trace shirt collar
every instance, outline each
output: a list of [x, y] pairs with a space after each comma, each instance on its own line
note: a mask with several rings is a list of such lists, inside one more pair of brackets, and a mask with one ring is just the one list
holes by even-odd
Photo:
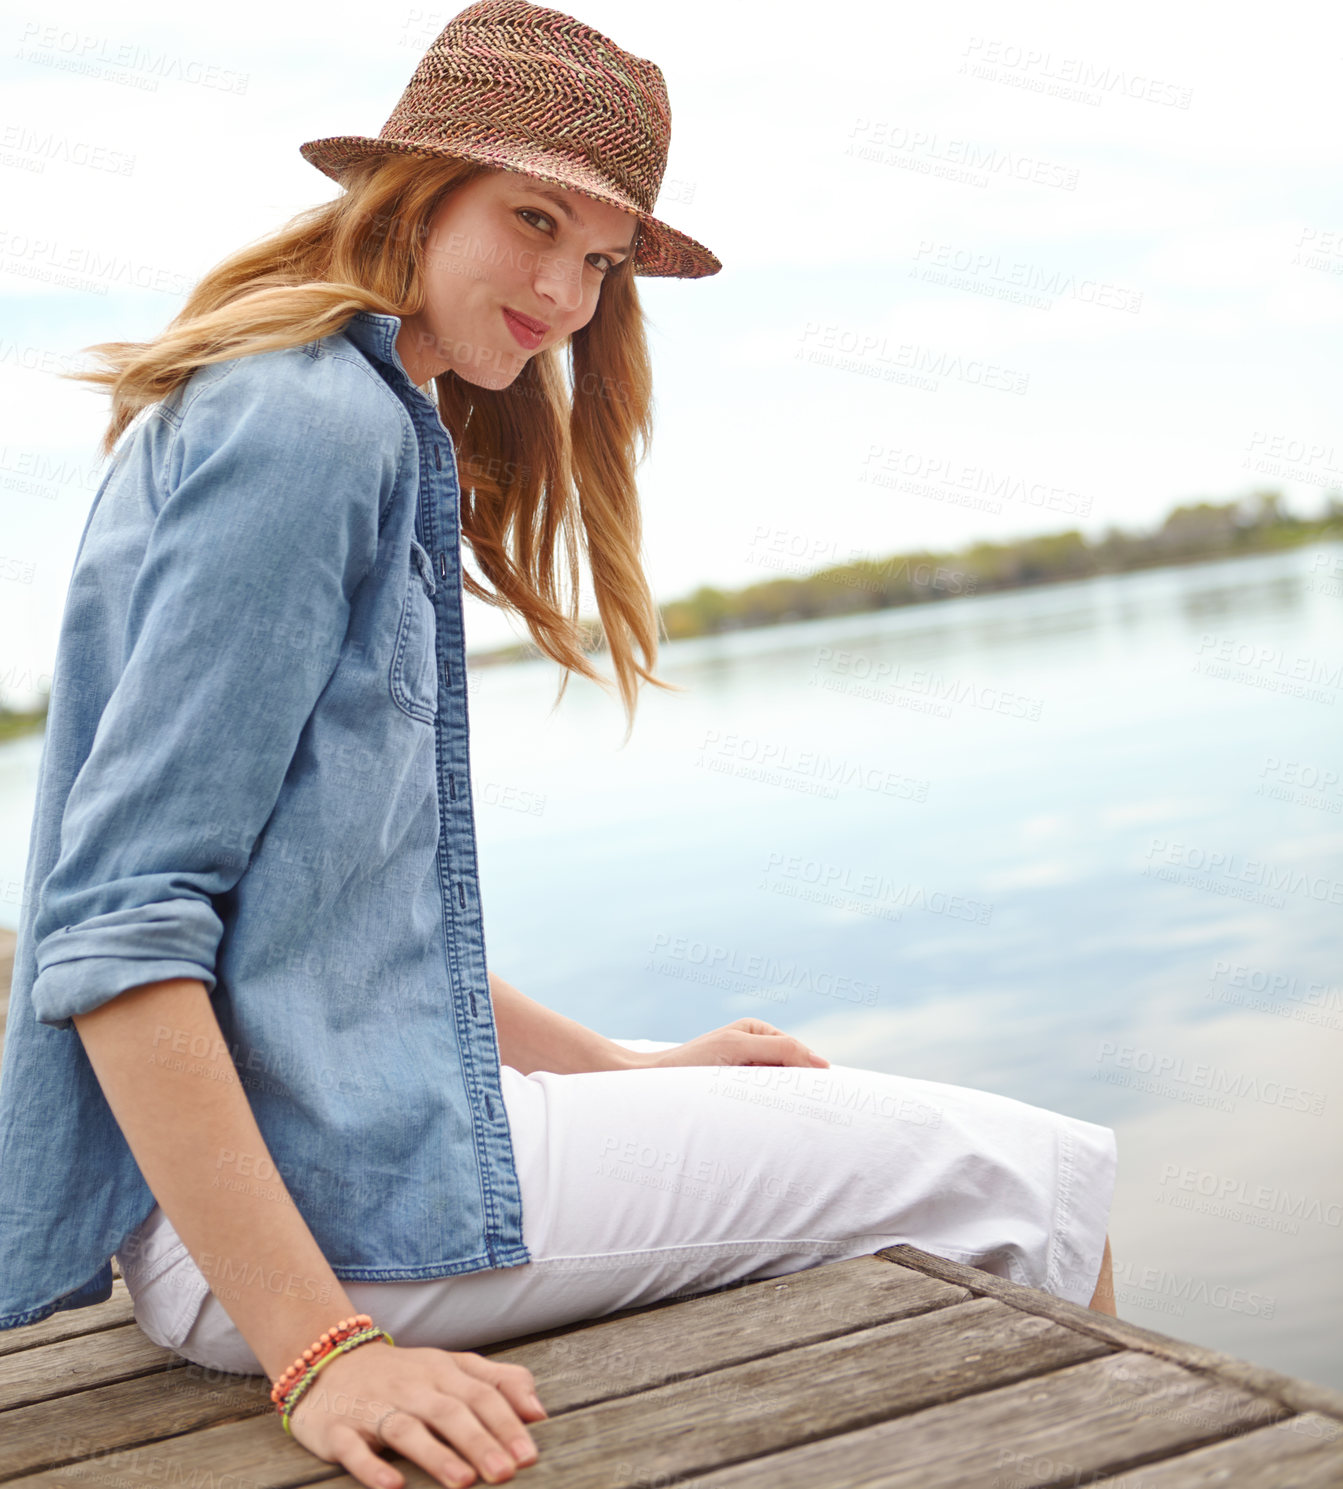
[[399, 316], [368, 311], [357, 311], [342, 329], [344, 336], [371, 360], [392, 368], [402, 381], [431, 411], [441, 427], [445, 429], [435, 399], [413, 383], [402, 362], [396, 349], [396, 342], [402, 323]]
[[401, 320], [398, 316], [365, 311], [355, 313], [343, 328], [343, 333], [368, 356], [396, 368], [409, 380], [408, 375], [397, 353], [395, 343], [401, 327]]

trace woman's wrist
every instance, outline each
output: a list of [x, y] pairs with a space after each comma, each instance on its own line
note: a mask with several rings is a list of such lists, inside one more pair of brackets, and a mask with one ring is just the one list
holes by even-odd
[[647, 1063], [647, 1056], [641, 1053], [627, 1048], [603, 1036], [598, 1036], [601, 1042], [600, 1058], [603, 1062], [594, 1068], [605, 1070], [629, 1070], [643, 1068]]

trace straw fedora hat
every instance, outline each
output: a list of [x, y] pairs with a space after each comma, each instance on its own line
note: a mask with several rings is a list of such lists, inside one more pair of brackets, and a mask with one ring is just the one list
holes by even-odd
[[637, 214], [639, 225], [633, 272], [640, 275], [697, 278], [717, 273], [723, 265], [707, 247], [652, 215], [666, 168], [671, 120], [666, 82], [656, 64], [622, 50], [608, 37], [563, 12], [517, 0], [479, 0], [453, 17], [429, 48], [378, 137], [336, 136], [309, 141], [299, 146], [303, 157], [335, 181], [354, 160], [389, 153], [455, 157], [526, 173]]

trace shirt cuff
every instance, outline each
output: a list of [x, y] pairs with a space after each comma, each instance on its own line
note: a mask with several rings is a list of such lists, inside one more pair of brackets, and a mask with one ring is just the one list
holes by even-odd
[[208, 993], [216, 987], [215, 964], [223, 923], [207, 900], [182, 898], [106, 913], [49, 933], [36, 947], [37, 974], [30, 994], [37, 1021], [59, 1028], [73, 1028], [71, 1015], [88, 1013], [123, 991], [147, 983], [177, 978], [201, 980]]

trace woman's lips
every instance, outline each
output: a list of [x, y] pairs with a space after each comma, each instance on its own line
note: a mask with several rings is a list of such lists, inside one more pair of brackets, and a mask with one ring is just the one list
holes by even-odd
[[537, 330], [537, 323], [525, 319], [515, 312], [504, 307], [503, 315], [515, 339], [526, 349], [533, 350], [539, 346], [544, 338], [544, 328]]

